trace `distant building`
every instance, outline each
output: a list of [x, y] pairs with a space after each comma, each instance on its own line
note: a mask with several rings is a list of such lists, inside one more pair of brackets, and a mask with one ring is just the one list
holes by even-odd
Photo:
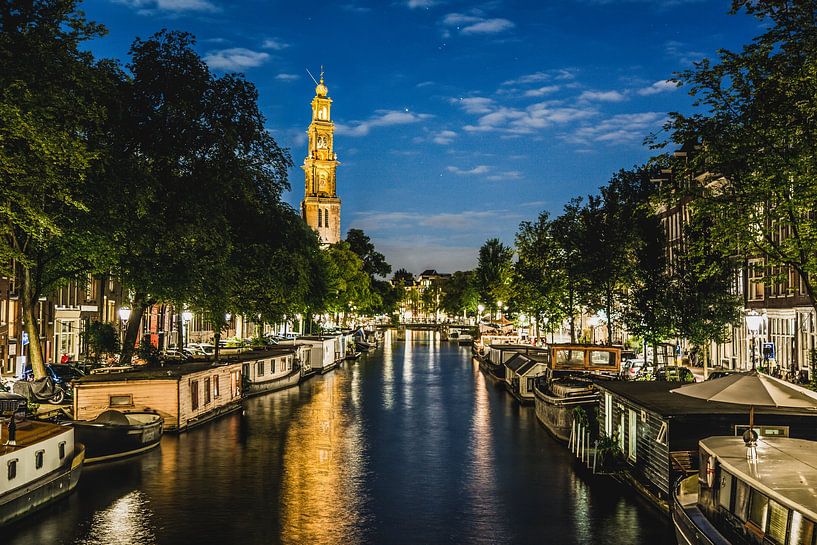
[[336, 169], [339, 164], [334, 148], [334, 124], [331, 118], [331, 99], [327, 95], [329, 89], [324, 85], [323, 72], [316, 88], [316, 95], [312, 101], [312, 121], [308, 129], [308, 152], [302, 167], [305, 173], [305, 194], [301, 206], [302, 217], [318, 234], [322, 245], [339, 243], [341, 230], [340, 219], [341, 201], [336, 192]]

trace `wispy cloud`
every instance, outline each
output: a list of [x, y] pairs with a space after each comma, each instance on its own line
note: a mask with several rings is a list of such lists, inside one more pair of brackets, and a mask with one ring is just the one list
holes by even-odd
[[457, 132], [450, 130], [443, 130], [438, 132], [432, 137], [432, 141], [437, 144], [442, 145], [448, 145], [452, 143], [458, 136]]
[[476, 124], [465, 125], [464, 130], [471, 132], [496, 132], [514, 135], [530, 134], [536, 131], [553, 126], [586, 119], [597, 115], [597, 111], [591, 107], [581, 108], [560, 106], [552, 102], [545, 101], [533, 104], [525, 108], [497, 107], [490, 112], [478, 118]]
[[340, 6], [343, 10], [353, 13], [367, 13], [371, 11], [371, 8], [354, 3], [347, 3]]
[[624, 102], [627, 98], [626, 94], [622, 92], [614, 90], [608, 91], [583, 91], [579, 97], [579, 100], [584, 101], [611, 102]]
[[434, 117], [428, 114], [405, 111], [387, 110], [377, 110], [374, 115], [367, 120], [363, 121], [356, 121], [349, 124], [336, 124], [335, 127], [337, 134], [356, 137], [366, 136], [373, 128], [412, 124]]
[[545, 72], [546, 71], [540, 71], [524, 75], [517, 78], [505, 81], [501, 84], [504, 86], [517, 85], [524, 85], [552, 81], [565, 81], [575, 79], [575, 74], [573, 70], [564, 68]]
[[490, 181], [509, 181], [521, 179], [523, 176], [522, 172], [514, 170], [508, 171], [501, 172], [487, 176], [486, 179]]
[[495, 102], [493, 99], [485, 97], [465, 97], [463, 98], [458, 98], [450, 99], [451, 103], [456, 104], [467, 113], [472, 114], [483, 114], [491, 112], [495, 109]]
[[528, 97], [541, 97], [555, 92], [560, 89], [560, 85], [547, 85], [549, 86], [544, 86], [533, 89], [530, 89], [524, 92], [523, 96]]
[[705, 57], [705, 53], [691, 49], [688, 44], [674, 40], [670, 40], [664, 43], [665, 54], [669, 57], [674, 59], [685, 65], [691, 65], [695, 62]]
[[640, 112], [642, 113], [617, 114], [591, 126], [584, 126], [563, 137], [565, 141], [576, 144], [587, 145], [594, 143], [612, 143], [641, 141], [649, 131], [662, 124], [666, 117], [666, 113], [654, 112]]
[[473, 176], [486, 174], [490, 171], [490, 167], [486, 165], [478, 165], [472, 168], [468, 168], [464, 169], [459, 167], [454, 166], [450, 166], [446, 167], [447, 171], [460, 176]]
[[510, 20], [503, 18], [487, 18], [480, 15], [473, 15], [458, 13], [449, 13], [442, 19], [442, 24], [446, 27], [456, 30], [465, 35], [492, 34], [500, 33], [514, 28], [515, 24]]
[[262, 46], [264, 49], [268, 49], [278, 51], [288, 48], [290, 45], [282, 40], [275, 38], [268, 38], [263, 41]]
[[639, 89], [636, 93], [642, 96], [648, 96], [662, 93], [675, 91], [678, 87], [676, 83], [666, 80], [661, 80], [655, 82], [649, 86]]
[[223, 50], [211, 51], [204, 56], [205, 61], [212, 69], [229, 70], [242, 70], [259, 66], [266, 62], [270, 56], [268, 53], [255, 51], [244, 48], [232, 48]]
[[280, 81], [289, 82], [295, 81], [300, 79], [300, 76], [295, 74], [285, 73], [280, 73], [275, 76], [275, 79]]
[[438, 0], [409, 0], [405, 3], [409, 9], [429, 8], [440, 3]]
[[217, 12], [221, 9], [215, 4], [208, 0], [112, 0], [116, 3], [122, 4], [130, 7], [139, 10], [139, 13], [147, 15], [155, 11], [174, 12]]

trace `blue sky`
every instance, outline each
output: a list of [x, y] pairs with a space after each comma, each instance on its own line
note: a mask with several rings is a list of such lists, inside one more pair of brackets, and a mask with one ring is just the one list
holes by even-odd
[[728, 16], [729, 1], [661, 0], [594, 0], [461, 2], [442, 0], [348, 0], [339, 2], [255, 0], [86, 0], [83, 7], [90, 18], [108, 27], [110, 34], [90, 45], [97, 55], [124, 59], [134, 37], [146, 37], [162, 28], [189, 31], [198, 37], [197, 48], [215, 72], [239, 71], [257, 85], [268, 128], [281, 145], [290, 149], [295, 166], [290, 172], [292, 191], [284, 197], [297, 208], [304, 191], [302, 164], [314, 87], [305, 69], [317, 73], [324, 64], [335, 119], [343, 232], [352, 227], [363, 228], [395, 268], [405, 267], [416, 274], [429, 267], [445, 272], [474, 267], [479, 246], [491, 236], [510, 244], [521, 220], [534, 219], [542, 209], [556, 214], [570, 197], [595, 191], [614, 171], [644, 162], [651, 153], [641, 144], [645, 135], [660, 128], [668, 110], [689, 111], [690, 96], [666, 82], [673, 72], [689, 67], [694, 60], [713, 56], [718, 48], [738, 48], [759, 32], [758, 22], [744, 15]]

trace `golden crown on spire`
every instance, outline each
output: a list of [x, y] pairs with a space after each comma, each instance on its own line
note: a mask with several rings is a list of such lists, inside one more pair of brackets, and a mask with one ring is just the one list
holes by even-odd
[[316, 88], [316, 96], [324, 97], [328, 94], [328, 90], [324, 83], [324, 70], [322, 65], [321, 67], [320, 80]]

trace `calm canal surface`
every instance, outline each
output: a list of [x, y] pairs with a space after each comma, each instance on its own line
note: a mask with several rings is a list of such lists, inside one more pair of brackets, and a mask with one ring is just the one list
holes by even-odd
[[552, 439], [538, 423], [532, 409], [519, 407], [471, 363], [470, 350], [417, 332], [409, 342], [387, 340], [376, 352], [292, 389], [247, 400], [244, 414], [232, 414], [183, 435], [163, 437], [161, 448], [131, 460], [86, 468], [75, 492], [69, 498], [0, 532], [0, 542], [8, 545], [243, 544], [433, 544], [437, 543], [522, 544], [674, 544], [669, 522], [626, 490], [576, 474], [566, 448]]

